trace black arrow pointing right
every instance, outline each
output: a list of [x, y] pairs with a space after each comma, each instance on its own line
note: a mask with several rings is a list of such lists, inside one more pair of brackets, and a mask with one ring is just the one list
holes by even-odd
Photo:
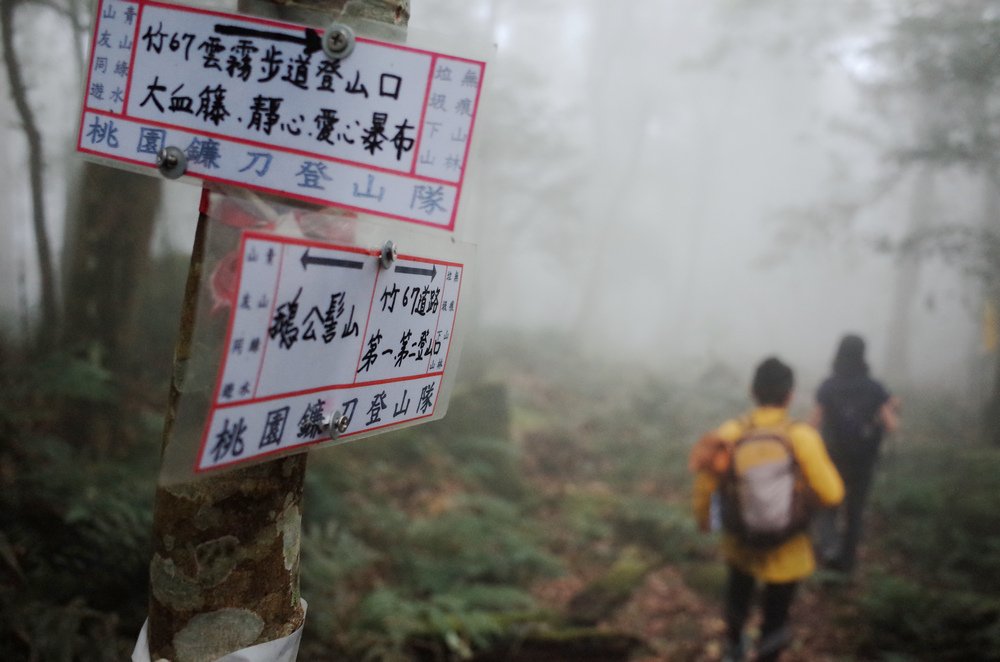
[[213, 27], [215, 32], [222, 35], [265, 39], [273, 41], [289, 42], [303, 45], [304, 53], [308, 55], [321, 49], [322, 45], [321, 38], [315, 30], [305, 27], [303, 38], [284, 33], [260, 30], [232, 25], [217, 24]]
[[397, 265], [394, 267], [394, 271], [398, 273], [429, 276], [432, 281], [436, 275], [436, 265], [432, 265], [430, 269]]

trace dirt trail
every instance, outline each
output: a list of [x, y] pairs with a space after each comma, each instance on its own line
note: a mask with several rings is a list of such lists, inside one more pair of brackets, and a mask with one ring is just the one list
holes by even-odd
[[[611, 627], [635, 633], [649, 642], [652, 649], [648, 655], [638, 658], [635, 662], [714, 662], [721, 658], [725, 626], [721, 614], [721, 599], [706, 598], [686, 585], [679, 568], [666, 566], [649, 575], [631, 601], [607, 623]], [[854, 658], [852, 654], [853, 589], [842, 586], [832, 588], [813, 579], [804, 583], [793, 606], [791, 620], [794, 636], [793, 641], [783, 658], [783, 662], [831, 662]], [[749, 628], [752, 632], [760, 624], [752, 619]]]
[[[721, 600], [704, 596], [687, 585], [679, 567], [666, 565], [649, 573], [629, 601], [599, 627], [632, 634], [648, 642], [649, 650], [635, 658], [635, 662], [715, 662], [721, 659], [725, 624], [721, 617]], [[853, 643], [856, 635], [855, 588], [848, 585], [830, 585], [813, 578], [802, 585], [792, 611], [793, 642], [785, 654], [782, 662], [834, 662], [857, 659], [853, 652]], [[571, 598], [587, 584], [582, 576], [572, 574], [538, 586], [535, 592], [540, 601], [551, 608], [562, 611]], [[749, 628], [751, 632], [759, 624], [752, 619]]]

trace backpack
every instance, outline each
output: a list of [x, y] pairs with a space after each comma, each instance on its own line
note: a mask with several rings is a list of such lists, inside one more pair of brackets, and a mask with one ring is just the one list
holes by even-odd
[[723, 528], [749, 547], [766, 548], [775, 546], [806, 529], [809, 520], [808, 491], [788, 436], [792, 422], [780, 426], [755, 428], [747, 424], [745, 434], [732, 445], [728, 467], [719, 484]]
[[869, 379], [844, 379], [832, 378], [821, 387], [818, 399], [823, 408], [822, 434], [830, 452], [842, 458], [860, 458], [873, 456], [877, 453], [884, 431], [878, 412], [889, 396], [880, 385]]
[[694, 474], [702, 471], [710, 473], [716, 476], [722, 476], [729, 467], [730, 451], [729, 444], [713, 433], [709, 433], [702, 436], [691, 449], [689, 460], [689, 471]]
[[846, 397], [837, 398], [824, 414], [825, 427], [829, 432], [832, 441], [856, 446], [855, 450], [862, 450], [877, 445], [881, 438], [881, 427], [875, 413], [870, 412], [870, 407], [865, 407], [863, 403], [852, 402]]

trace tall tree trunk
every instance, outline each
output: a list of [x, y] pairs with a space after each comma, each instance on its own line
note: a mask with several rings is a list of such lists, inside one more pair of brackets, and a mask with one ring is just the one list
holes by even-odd
[[162, 184], [158, 178], [124, 171], [88, 162], [79, 167], [72, 196], [67, 202], [67, 231], [63, 259], [65, 277], [63, 286], [65, 326], [63, 338], [65, 344], [97, 356], [102, 366], [123, 373], [132, 354], [131, 332], [138, 284], [148, 266], [156, 212], [161, 198]]
[[[987, 236], [996, 235], [1000, 214], [1000, 194], [997, 189], [1000, 179], [1000, 160], [991, 151], [987, 151], [979, 163], [982, 173], [982, 204], [979, 222], [982, 233]], [[1000, 351], [994, 350], [992, 371], [986, 393], [977, 388], [973, 397], [982, 404], [983, 417], [981, 427], [982, 436], [995, 445], [1000, 446]], [[991, 97], [984, 87], [977, 90], [972, 102], [972, 123], [973, 135], [979, 143], [989, 144], [993, 131], [995, 113], [992, 112]], [[1000, 275], [991, 273], [978, 292], [984, 307], [992, 304], [994, 312], [1000, 310]], [[983, 375], [979, 368], [983, 360], [981, 345], [981, 328], [970, 346], [970, 370], [974, 378]], [[988, 259], [989, 263], [996, 264], [995, 259]]]
[[[984, 189], [983, 212], [981, 220], [981, 226], [984, 233], [996, 233], [1000, 216], [1000, 195], [996, 189], [1000, 181], [1000, 161], [989, 159], [986, 164], [984, 175]], [[984, 435], [993, 445], [1000, 446], [1000, 350], [993, 348], [992, 381], [984, 409], [984, 416], [982, 424]], [[994, 275], [992, 280], [984, 287], [983, 300], [992, 304], [993, 311], [1000, 311], [1000, 275]]]
[[26, 88], [14, 43], [14, 11], [20, 0], [0, 0], [0, 37], [3, 43], [3, 57], [13, 99], [26, 137], [28, 149], [30, 189], [32, 204], [32, 223], [34, 228], [41, 289], [42, 318], [38, 338], [39, 345], [43, 350], [51, 347], [58, 334], [58, 308], [55, 272], [47, 229], [44, 203], [43, 162], [42, 138], [28, 101]]
[[[992, 385], [984, 411], [983, 424], [983, 429], [990, 443], [1000, 448], [1000, 352], [994, 348]], [[1000, 311], [1000, 288], [992, 287], [990, 293], [990, 299], [993, 304], [993, 311]]]
[[[885, 376], [897, 389], [904, 388], [909, 382], [910, 377], [908, 365], [911, 341], [912, 316], [914, 305], [920, 291], [921, 262], [918, 255], [903, 253], [898, 256], [899, 266], [894, 277], [890, 309], [886, 355]], [[917, 237], [932, 224], [934, 214], [935, 191], [934, 187], [935, 175], [931, 165], [922, 165], [918, 167], [912, 189], [906, 236]]]
[[[155, 497], [149, 605], [149, 646], [152, 659], [166, 658], [175, 662], [210, 659], [254, 645], [287, 636], [304, 622], [299, 599], [300, 526], [307, 454], [302, 453], [188, 483], [159, 486]], [[188, 276], [164, 434], [164, 446], [176, 442], [173, 423], [191, 347], [195, 320], [204, 310], [197, 310], [197, 297], [204, 274], [209, 219], [201, 213]], [[349, 14], [404, 27], [409, 19], [409, 0], [314, 0], [309, 4], [284, 3], [274, 14], [288, 20], [295, 20], [299, 9], [324, 11], [332, 18]], [[235, 248], [235, 237], [228, 238]]]
[[[627, 205], [640, 165], [645, 144], [644, 132], [648, 118], [656, 112], [655, 86], [640, 85], [625, 92], [629, 83], [619, 73], [629, 66], [628, 61], [650, 43], [652, 31], [646, 24], [632, 26], [632, 43], [609, 49], [594, 59], [588, 69], [590, 86], [603, 91], [592, 99], [590, 116], [592, 128], [589, 134], [594, 142], [592, 176], [587, 207], [590, 211], [586, 224], [573, 231], [587, 234], [584, 259], [589, 266], [578, 289], [587, 294], [580, 299], [571, 329], [577, 330], [576, 339], [580, 348], [586, 351], [607, 351], [609, 342], [624, 341], [624, 337], [607, 329], [605, 310], [606, 297], [617, 295], [607, 290], [606, 279], [611, 268], [608, 249], [617, 238], [611, 219], [623, 214], [623, 207]], [[623, 12], [611, 11], [604, 17], [608, 34], [625, 34], [632, 17]], [[611, 132], [605, 129], [610, 123], [624, 127], [623, 131]], [[627, 94], [630, 103], [621, 103]]]
[[[138, 286], [148, 269], [155, 216], [160, 201], [162, 185], [159, 179], [84, 162], [76, 171], [77, 181], [67, 202], [65, 247], [63, 253], [64, 326], [61, 341], [73, 353], [120, 377], [128, 375], [140, 344], [133, 337]], [[132, 433], [122, 425], [122, 409], [130, 406], [130, 398], [142, 395], [122, 388], [122, 402], [92, 403], [69, 402], [64, 424], [69, 438], [102, 454], [131, 443]]]
[[[162, 186], [159, 179], [86, 162], [71, 166], [65, 213], [62, 261], [63, 322], [59, 342], [73, 353], [120, 377], [129, 375], [143, 345], [134, 339], [138, 286], [147, 275], [156, 213], [160, 203]], [[100, 453], [128, 445], [135, 434], [122, 425], [121, 409], [131, 407], [130, 399], [142, 396], [125, 388], [120, 403], [67, 403], [65, 422], [67, 437]], [[68, 19], [75, 35], [80, 35], [77, 0], [71, 0], [62, 14]]]

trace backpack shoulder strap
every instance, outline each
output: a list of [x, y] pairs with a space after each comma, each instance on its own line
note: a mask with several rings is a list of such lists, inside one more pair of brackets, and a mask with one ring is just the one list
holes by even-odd
[[726, 446], [727, 459], [725, 470], [722, 474], [723, 484], [731, 484], [735, 482], [736, 476], [735, 462], [733, 460], [733, 455], [742, 442], [746, 439], [748, 434], [752, 429], [752, 423], [749, 414], [745, 414], [736, 419], [736, 421], [740, 428], [740, 432], [734, 441], [727, 441]]
[[740, 435], [735, 441], [733, 445], [737, 445], [751, 433], [754, 429], [751, 416], [749, 414], [745, 414], [736, 419], [741, 429]]
[[[769, 426], [765, 428], [754, 427], [750, 422], [748, 417], [746, 417], [747, 426], [743, 434], [734, 444], [734, 449], [752, 437], [769, 439], [780, 443], [791, 459], [793, 463], [798, 464], [798, 459], [795, 453], [794, 447], [791, 441], [791, 430], [793, 426], [801, 423], [800, 421], [793, 419], [786, 420], [775, 426]], [[760, 432], [759, 436], [753, 433]]]
[[791, 457], [793, 462], [798, 466], [798, 458], [795, 451], [795, 447], [791, 440], [792, 432], [794, 427], [808, 424], [801, 420], [788, 418], [783, 424], [782, 429], [784, 438], [784, 442]]

